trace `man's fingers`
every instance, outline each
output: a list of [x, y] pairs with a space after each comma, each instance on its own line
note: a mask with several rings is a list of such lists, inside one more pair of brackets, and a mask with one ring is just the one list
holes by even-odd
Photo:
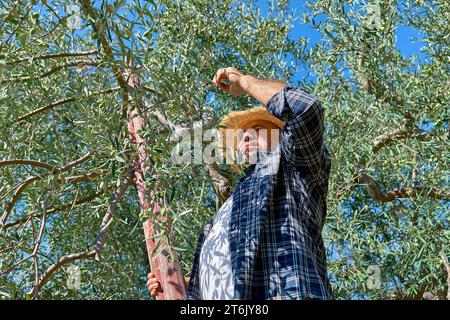
[[149, 291], [151, 296], [156, 297], [159, 292], [162, 292], [161, 288], [159, 284], [160, 283], [155, 283], [153, 284], [149, 286], [148, 285]]
[[223, 90], [227, 92], [230, 92], [230, 85], [225, 84], [221, 82], [219, 82], [219, 87]]
[[217, 86], [220, 84], [221, 80], [229, 80], [231, 84], [232, 83], [236, 82], [243, 75], [240, 71], [235, 68], [231, 67], [227, 67], [229, 68], [222, 68], [217, 71], [214, 77], [212, 82]]
[[151, 296], [156, 297], [158, 293], [158, 292], [162, 292], [162, 288], [154, 273], [150, 272], [147, 276], [148, 278], [147, 283], [146, 283], [150, 294]]
[[156, 290], [152, 290], [150, 293], [151, 296], [156, 297], [158, 293], [158, 291]]
[[217, 83], [220, 88], [225, 91], [228, 92], [230, 91], [230, 85], [226, 83], [222, 82], [222, 80], [226, 80], [228, 79], [221, 78], [220, 80], [220, 77]]
[[154, 290], [159, 289], [160, 285], [159, 287], [159, 283], [154, 283], [148, 286], [149, 288], [149, 290]]
[[223, 90], [227, 92], [230, 92], [230, 85], [228, 84], [223, 83], [222, 80], [226, 80], [229, 81], [227, 73], [225, 68], [218, 70], [213, 79], [213, 85], [216, 86], [220, 87]]
[[223, 70], [224, 69], [219, 69], [214, 76], [213, 81], [213, 82], [217, 87], [219, 83], [219, 82], [225, 73]]
[[149, 286], [153, 284], [158, 283], [158, 281], [154, 278], [150, 279], [147, 281], [147, 286]]

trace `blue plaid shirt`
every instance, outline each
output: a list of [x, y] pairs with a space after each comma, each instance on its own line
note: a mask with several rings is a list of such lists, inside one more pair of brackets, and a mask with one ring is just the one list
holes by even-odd
[[[333, 299], [331, 288], [327, 274], [325, 249], [321, 235], [326, 215], [326, 202], [331, 162], [331, 156], [323, 143], [324, 123], [324, 110], [319, 101], [304, 90], [287, 86], [271, 98], [266, 107], [269, 112], [286, 122], [281, 132], [281, 141], [277, 148], [249, 167], [247, 172], [236, 184], [233, 199], [229, 238], [232, 268], [234, 276], [234, 299]], [[199, 238], [193, 264], [187, 295], [187, 299], [200, 299], [198, 266], [199, 254], [204, 240], [212, 226], [212, 218], [204, 228]]]

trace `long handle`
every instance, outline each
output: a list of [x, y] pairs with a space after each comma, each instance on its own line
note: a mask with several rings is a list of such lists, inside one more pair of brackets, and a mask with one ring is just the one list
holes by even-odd
[[[147, 252], [152, 271], [160, 282], [164, 292], [157, 295], [157, 300], [175, 300], [186, 299], [186, 293], [184, 279], [179, 264], [178, 258], [175, 250], [171, 248], [164, 250], [154, 258], [151, 256], [155, 246], [153, 222], [149, 219], [144, 224], [144, 234], [146, 241]], [[142, 176], [149, 170], [149, 164], [146, 152], [144, 147], [146, 142], [151, 144], [151, 141], [145, 141], [139, 136], [139, 131], [144, 128], [144, 122], [139, 111], [139, 105], [132, 111], [130, 107], [132, 99], [131, 95], [127, 95], [129, 120], [128, 128], [130, 133], [131, 141], [136, 147], [137, 153], [134, 160], [134, 171], [136, 187], [137, 188], [140, 207], [141, 212], [147, 212], [147, 210], [152, 210], [154, 214], [160, 215], [161, 209], [159, 203], [149, 203], [148, 199], [155, 195], [157, 190], [148, 190]], [[130, 75], [127, 82], [132, 87], [138, 87], [138, 78], [134, 75]], [[166, 225], [170, 236], [170, 221], [166, 221]], [[171, 252], [174, 260], [172, 265], [169, 258]], [[165, 240], [161, 245], [166, 246]], [[164, 219], [168, 219], [167, 215]]]

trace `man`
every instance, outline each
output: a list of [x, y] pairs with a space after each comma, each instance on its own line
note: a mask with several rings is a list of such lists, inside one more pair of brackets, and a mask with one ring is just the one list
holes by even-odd
[[[230, 67], [217, 71], [212, 84], [234, 96], [249, 94], [266, 107], [231, 113], [222, 121], [228, 128], [245, 130], [237, 147], [247, 161], [256, 151], [258, 162], [249, 166], [244, 176], [237, 181], [234, 192], [205, 227], [199, 238], [187, 292], [188, 299], [333, 299], [327, 274], [325, 249], [321, 235], [326, 214], [326, 202], [331, 161], [330, 155], [323, 142], [324, 122], [324, 111], [319, 101], [305, 91], [288, 85], [281, 81], [262, 79], [243, 74], [235, 68]], [[260, 129], [277, 129], [281, 131], [279, 143], [268, 136], [259, 134]], [[152, 295], [156, 295], [161, 286], [153, 274], [149, 274], [148, 284]]]

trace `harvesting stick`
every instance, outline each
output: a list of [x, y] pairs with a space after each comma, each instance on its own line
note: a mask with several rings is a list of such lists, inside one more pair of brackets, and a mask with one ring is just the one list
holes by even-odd
[[[157, 300], [175, 300], [186, 299], [186, 292], [184, 279], [180, 267], [176, 251], [172, 248], [165, 249], [155, 257], [152, 257], [152, 253], [155, 249], [156, 243], [154, 239], [154, 228], [152, 219], [149, 219], [143, 224], [148, 256], [152, 271], [160, 282], [164, 292], [158, 293]], [[134, 109], [130, 107], [132, 97], [127, 95], [129, 122], [128, 127], [131, 137], [131, 141], [136, 147], [137, 154], [134, 159], [134, 173], [140, 208], [141, 212], [146, 212], [150, 209], [158, 218], [158, 223], [165, 219], [169, 236], [171, 228], [168, 215], [161, 215], [161, 206], [157, 201], [151, 203], [149, 200], [156, 194], [155, 190], [147, 190], [143, 177], [149, 168], [147, 155], [145, 149], [145, 140], [139, 135], [139, 131], [144, 127], [144, 120], [141, 115], [139, 105]], [[139, 84], [138, 79], [135, 75], [131, 74], [127, 80], [129, 86], [133, 88], [137, 88]], [[162, 239], [161, 247], [167, 248], [165, 239]], [[169, 259], [171, 254], [173, 258], [173, 265]]]
[[[144, 147], [146, 143], [139, 134], [139, 130], [144, 129], [144, 120], [139, 109], [140, 103], [136, 103], [136, 108], [131, 108], [132, 98], [127, 89], [139, 87], [139, 80], [137, 76], [131, 72], [125, 75], [123, 71], [117, 64], [113, 64], [113, 68], [114, 74], [118, 83], [125, 93], [123, 98], [127, 104], [127, 111], [130, 118], [128, 125], [131, 141], [136, 147], [137, 154], [133, 160], [134, 164], [134, 173], [136, 186], [138, 193], [140, 209], [142, 213], [148, 212], [150, 210], [157, 215], [160, 221], [169, 216], [163, 217], [160, 206], [157, 199], [155, 204], [148, 201], [156, 194], [155, 190], [147, 190], [143, 177], [149, 168], [147, 155]], [[152, 271], [158, 278], [164, 291], [163, 293], [158, 294], [158, 299], [174, 300], [187, 298], [183, 276], [180, 269], [176, 252], [171, 248], [159, 254], [153, 260], [152, 253], [155, 248], [153, 221], [149, 220], [144, 223], [144, 231], [148, 255]], [[92, 21], [97, 21], [93, 25], [97, 31], [105, 25], [101, 25], [96, 10], [91, 4], [91, 0], [79, 0], [83, 10]], [[113, 49], [109, 43], [104, 31], [98, 32], [99, 40], [103, 54], [108, 58], [115, 61]], [[166, 223], [170, 236], [170, 221], [166, 221]], [[167, 258], [173, 255], [173, 265]], [[128, 63], [132, 67], [132, 59], [128, 58]], [[164, 241], [160, 244], [165, 248], [166, 244]]]

